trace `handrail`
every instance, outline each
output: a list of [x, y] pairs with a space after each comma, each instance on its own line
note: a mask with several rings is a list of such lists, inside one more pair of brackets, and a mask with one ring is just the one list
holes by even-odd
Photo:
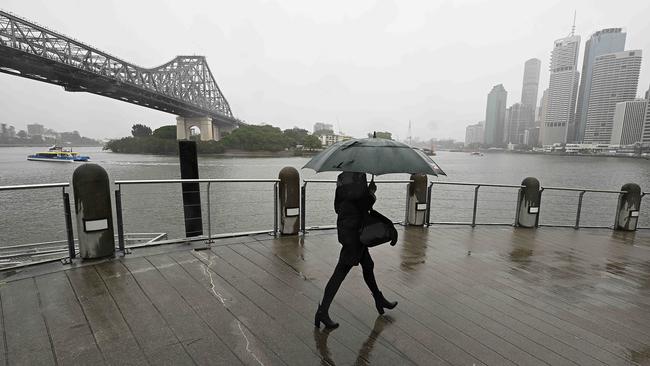
[[118, 187], [115, 191], [115, 199], [117, 226], [118, 247], [121, 252], [126, 252], [125, 241], [122, 204], [122, 185], [154, 184], [203, 183], [207, 183], [206, 193], [207, 201], [207, 216], [208, 234], [206, 244], [207, 248], [213, 242], [211, 212], [211, 204], [210, 193], [211, 183], [273, 183], [273, 202], [274, 208], [273, 229], [273, 235], [277, 237], [278, 229], [278, 207], [279, 187], [280, 179], [255, 179], [245, 178], [223, 179], [216, 179], [204, 178], [202, 179], [171, 179], [149, 180], [118, 180], [113, 183]]
[[250, 183], [258, 183], [260, 182], [277, 183], [281, 181], [278, 179], [165, 179], [163, 180], [120, 180], [113, 182], [117, 185], [142, 184], [148, 184], [171, 183]]
[[19, 190], [28, 189], [51, 188], [63, 188], [68, 187], [71, 185], [68, 183], [49, 183], [45, 184], [40, 184], [20, 185], [4, 186], [0, 186], [0, 191], [7, 190]]
[[610, 190], [589, 189], [585, 188], [579, 188], [557, 187], [542, 187], [539, 189], [544, 190], [569, 191], [578, 192], [583, 192], [604, 193], [624, 194], [628, 191]]
[[433, 181], [429, 184], [434, 185], [434, 184], [439, 185], [452, 185], [473, 186], [490, 187], [511, 188], [525, 188], [525, 186], [519, 185], [500, 184], [486, 183], [459, 182], [437, 181]]
[[[304, 179], [303, 182], [306, 183], [336, 183], [337, 181], [338, 180], [318, 179]], [[414, 181], [412, 180], [376, 180], [374, 181], [376, 184], [385, 183], [411, 183]]]

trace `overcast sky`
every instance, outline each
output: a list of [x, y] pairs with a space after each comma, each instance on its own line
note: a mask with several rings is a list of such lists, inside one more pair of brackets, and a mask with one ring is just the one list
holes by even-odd
[[[508, 106], [520, 100], [524, 61], [535, 56], [542, 61], [539, 97], [548, 85], [548, 67], [553, 41], [570, 33], [574, 9], [577, 10], [576, 33], [582, 37], [579, 64], [581, 70], [584, 43], [593, 32], [607, 27], [624, 27], [627, 31], [626, 49], [641, 49], [645, 51], [638, 92], [641, 97], [650, 84], [650, 2], [646, 0], [633, 1], [448, 1], [332, 0], [316, 2], [302, 0], [172, 1], [1, 0], [0, 7], [79, 40], [142, 67], [156, 67], [181, 54], [205, 55], [218, 84], [228, 100], [236, 117], [255, 124], [266, 123], [285, 128], [296, 126], [311, 130], [315, 122], [333, 123], [336, 129], [357, 137], [373, 130], [387, 130], [401, 138], [406, 138], [410, 119], [414, 137], [464, 139], [465, 126], [484, 119], [487, 94], [494, 84], [503, 83], [508, 93]], [[79, 130], [82, 135], [93, 137], [115, 137], [129, 135], [132, 123], [144, 123], [154, 128], [175, 122], [175, 116], [92, 94], [64, 92], [60, 87], [0, 73], [0, 122], [12, 124], [21, 130], [28, 123], [40, 123], [60, 131]]]

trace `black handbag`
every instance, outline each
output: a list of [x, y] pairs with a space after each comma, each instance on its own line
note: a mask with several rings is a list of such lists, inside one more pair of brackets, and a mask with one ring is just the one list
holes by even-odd
[[359, 231], [359, 238], [362, 244], [368, 247], [376, 246], [384, 243], [389, 242], [393, 245], [397, 242], [398, 234], [391, 220], [374, 210], [370, 210], [368, 214], [364, 216], [363, 222]]

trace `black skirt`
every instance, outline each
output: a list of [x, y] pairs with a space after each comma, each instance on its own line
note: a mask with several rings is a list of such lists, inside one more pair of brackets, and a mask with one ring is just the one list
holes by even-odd
[[341, 263], [353, 266], [357, 266], [365, 255], [369, 255], [368, 248], [359, 241], [359, 231], [361, 224], [361, 218], [347, 217], [346, 218], [337, 220], [337, 227], [338, 239], [342, 247], [340, 252], [339, 261]]

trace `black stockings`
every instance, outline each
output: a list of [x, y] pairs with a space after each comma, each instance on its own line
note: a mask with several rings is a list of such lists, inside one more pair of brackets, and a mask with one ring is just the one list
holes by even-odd
[[[327, 314], [330, 305], [340, 286], [352, 267], [352, 265], [346, 264], [339, 261], [334, 271], [325, 288], [324, 295], [321, 305], [321, 310]], [[364, 279], [374, 298], [380, 293], [374, 274], [374, 263], [368, 252], [361, 259], [360, 263], [362, 267]]]

